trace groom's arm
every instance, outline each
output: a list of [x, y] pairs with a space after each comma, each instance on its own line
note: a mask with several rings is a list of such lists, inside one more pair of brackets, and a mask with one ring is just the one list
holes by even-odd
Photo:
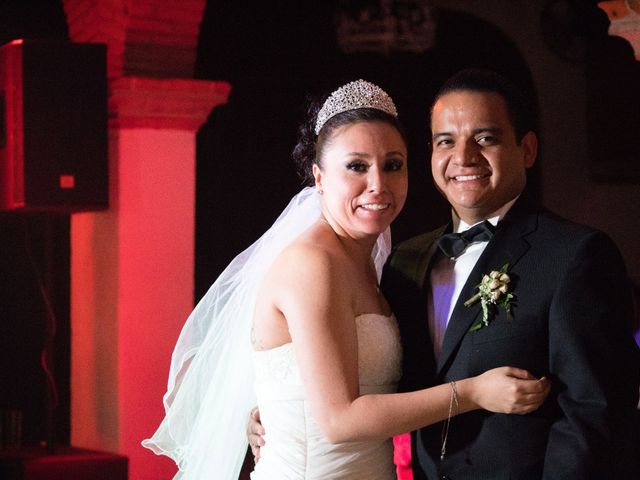
[[260, 458], [260, 448], [265, 445], [264, 437], [265, 431], [260, 421], [260, 413], [258, 407], [256, 407], [251, 410], [247, 426], [247, 439], [253, 455], [254, 463], [256, 465]]
[[592, 232], [581, 240], [552, 301], [549, 314], [549, 350], [550, 368], [554, 385], [559, 392], [557, 400], [563, 416], [552, 425], [546, 450], [544, 479], [635, 478], [637, 463], [637, 446], [633, 426], [637, 419], [638, 386], [640, 371], [638, 350], [632, 338], [632, 304], [626, 271], [621, 256], [612, 241], [602, 233]]

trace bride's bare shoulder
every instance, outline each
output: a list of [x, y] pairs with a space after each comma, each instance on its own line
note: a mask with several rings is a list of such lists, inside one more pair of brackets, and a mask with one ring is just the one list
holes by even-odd
[[271, 267], [264, 281], [261, 298], [265, 299], [287, 318], [298, 318], [295, 312], [300, 313], [300, 317], [309, 318], [313, 312], [325, 311], [328, 306], [334, 309], [344, 306], [349, 309], [352, 302], [352, 289], [348, 287], [354, 283], [351, 263], [335, 234], [328, 226], [314, 225], [283, 250]]
[[305, 276], [311, 274], [315, 276], [332, 273], [344, 263], [345, 257], [345, 252], [332, 229], [320, 221], [307, 230], [281, 252], [273, 265], [272, 270], [288, 275], [292, 274]]

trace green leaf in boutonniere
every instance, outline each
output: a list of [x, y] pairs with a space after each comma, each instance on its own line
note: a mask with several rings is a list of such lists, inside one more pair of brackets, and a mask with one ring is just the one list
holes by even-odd
[[476, 331], [483, 327], [488, 325], [495, 315], [497, 306], [502, 306], [509, 316], [511, 312], [511, 303], [514, 298], [513, 293], [509, 291], [509, 284], [511, 280], [507, 272], [509, 265], [507, 262], [499, 271], [493, 271], [483, 276], [481, 283], [477, 286], [478, 292], [473, 296], [463, 303], [468, 308], [480, 300], [483, 314], [482, 318], [469, 329], [469, 331]]

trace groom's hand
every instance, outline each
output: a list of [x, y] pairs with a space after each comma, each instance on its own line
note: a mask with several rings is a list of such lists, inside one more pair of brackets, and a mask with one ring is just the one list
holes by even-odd
[[257, 407], [256, 407], [251, 411], [247, 427], [247, 436], [254, 458], [254, 464], [258, 463], [260, 456], [260, 448], [265, 444], [263, 437], [265, 433], [264, 429], [260, 421], [260, 413]]

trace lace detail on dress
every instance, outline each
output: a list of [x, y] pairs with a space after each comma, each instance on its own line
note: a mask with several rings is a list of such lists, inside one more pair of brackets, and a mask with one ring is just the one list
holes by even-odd
[[[355, 320], [357, 325], [358, 346], [359, 384], [363, 386], [397, 385], [401, 375], [401, 362], [402, 352], [399, 341], [400, 335], [395, 317], [369, 313], [358, 315]], [[254, 352], [256, 359], [256, 378], [261, 379], [270, 378], [275, 381], [302, 386], [302, 382], [295, 356], [295, 351], [292, 343], [288, 343], [268, 350]]]
[[399, 341], [399, 329], [394, 316], [388, 317], [377, 314], [363, 314], [356, 317], [358, 339], [359, 371], [359, 382], [361, 386], [392, 385], [397, 385], [401, 376], [401, 362], [402, 352]]
[[280, 382], [285, 382], [297, 385], [302, 385], [300, 374], [295, 358], [295, 352], [292, 343], [288, 343], [281, 346], [271, 349], [254, 353], [261, 359], [255, 365], [257, 378], [261, 378], [270, 377]]

